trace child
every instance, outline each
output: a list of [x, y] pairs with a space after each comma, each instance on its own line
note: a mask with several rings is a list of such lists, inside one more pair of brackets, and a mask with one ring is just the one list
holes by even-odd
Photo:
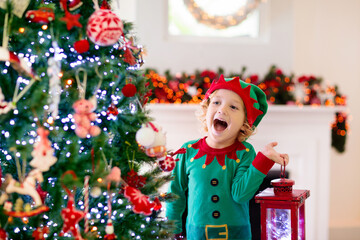
[[[182, 216], [187, 202], [188, 208], [186, 226], [187, 240], [224, 239], [251, 239], [251, 230], [249, 216], [249, 207], [248, 203], [258, 189], [265, 176], [275, 163], [286, 165], [289, 160], [287, 154], [279, 154], [273, 148], [278, 144], [274, 142], [267, 145], [262, 151], [257, 154], [251, 144], [245, 141], [253, 132], [267, 111], [266, 97], [263, 91], [254, 85], [243, 82], [238, 78], [226, 79], [221, 75], [219, 79], [213, 81], [202, 103], [203, 114], [200, 118], [205, 126], [208, 136], [198, 140], [187, 142], [183, 146], [187, 151], [182, 155], [173, 172], [175, 178], [170, 184], [169, 191], [179, 196], [178, 200], [168, 203], [166, 215], [169, 220], [175, 220], [176, 227], [175, 234], [175, 239], [180, 239], [182, 230]], [[188, 190], [188, 197], [184, 194]]]

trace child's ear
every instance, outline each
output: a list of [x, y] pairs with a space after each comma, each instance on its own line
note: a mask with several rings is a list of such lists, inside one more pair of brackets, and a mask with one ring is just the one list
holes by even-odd
[[240, 132], [245, 133], [246, 131], [246, 126], [244, 125], [242, 125], [240, 129]]

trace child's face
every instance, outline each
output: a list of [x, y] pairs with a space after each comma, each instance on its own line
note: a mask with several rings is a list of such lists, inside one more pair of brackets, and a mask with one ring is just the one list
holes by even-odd
[[215, 148], [221, 148], [229, 146], [234, 143], [238, 136], [240, 130], [243, 126], [245, 121], [245, 109], [244, 104], [242, 100], [239, 95], [232, 91], [224, 89], [220, 89], [215, 91], [210, 98], [210, 102], [206, 114], [206, 122], [208, 130], [208, 136], [206, 140], [209, 146]]

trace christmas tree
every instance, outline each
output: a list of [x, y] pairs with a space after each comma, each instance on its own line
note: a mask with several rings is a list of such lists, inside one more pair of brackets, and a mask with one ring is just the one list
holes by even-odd
[[142, 64], [142, 47], [136, 43], [136, 39], [132, 31], [132, 24], [121, 20], [110, 8], [110, 2], [85, 0], [35, 1], [26, 0], [18, 1], [1, 1], [0, 20], [2, 43], [0, 50], [0, 156], [1, 165], [0, 239], [87, 239], [159, 239], [168, 237], [169, 224], [159, 217], [162, 201], [171, 197], [156, 191], [170, 178], [169, 174], [163, 174], [163, 170], [170, 171], [174, 164], [174, 159], [166, 154], [163, 136], [159, 127], [152, 124], [144, 107], [150, 94], [144, 74], [140, 68]]

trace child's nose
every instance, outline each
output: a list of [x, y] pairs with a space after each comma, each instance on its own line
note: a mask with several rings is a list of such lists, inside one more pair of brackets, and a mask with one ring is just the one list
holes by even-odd
[[220, 106], [218, 109], [218, 113], [225, 114], [226, 114], [226, 108], [224, 106]]

